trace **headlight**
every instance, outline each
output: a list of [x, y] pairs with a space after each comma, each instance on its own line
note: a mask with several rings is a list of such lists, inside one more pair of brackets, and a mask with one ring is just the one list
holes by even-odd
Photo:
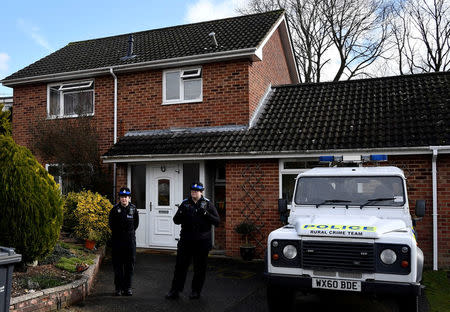
[[288, 259], [294, 259], [297, 255], [297, 250], [295, 246], [291, 245], [286, 245], [283, 249], [283, 255]]
[[392, 264], [397, 260], [397, 256], [395, 252], [391, 249], [385, 249], [381, 252], [380, 257], [381, 261], [385, 264], [391, 265]]

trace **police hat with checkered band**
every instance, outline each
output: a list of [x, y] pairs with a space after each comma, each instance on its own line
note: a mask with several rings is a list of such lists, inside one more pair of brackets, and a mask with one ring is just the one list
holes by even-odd
[[119, 196], [131, 196], [131, 192], [129, 188], [125, 187], [122, 187], [119, 192]]
[[202, 183], [200, 182], [195, 182], [191, 184], [190, 189], [196, 191], [201, 191], [201, 193], [204, 189], [204, 187]]

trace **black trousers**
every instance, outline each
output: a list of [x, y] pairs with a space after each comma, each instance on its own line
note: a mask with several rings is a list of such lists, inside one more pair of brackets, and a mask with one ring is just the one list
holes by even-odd
[[114, 274], [114, 282], [116, 290], [126, 290], [131, 288], [133, 274], [135, 265], [136, 253], [136, 240], [124, 242], [125, 241], [117, 242], [113, 242], [112, 247], [112, 258]]
[[208, 241], [203, 241], [180, 241], [178, 245], [175, 269], [174, 277], [172, 282], [172, 286], [171, 290], [182, 292], [183, 291], [188, 269], [192, 258], [193, 264], [194, 274], [191, 287], [191, 290], [200, 293], [204, 284], [206, 272], [208, 254], [210, 249]]

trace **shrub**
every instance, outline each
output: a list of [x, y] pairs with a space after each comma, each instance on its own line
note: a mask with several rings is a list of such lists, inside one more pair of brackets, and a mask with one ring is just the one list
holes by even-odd
[[24, 262], [30, 262], [44, 257], [52, 251], [59, 237], [63, 214], [62, 212], [63, 204], [59, 188], [52, 177], [37, 161], [27, 148], [17, 145], [11, 137], [0, 135], [0, 241], [0, 245], [14, 247], [17, 253], [21, 253]]
[[85, 240], [93, 240], [100, 244], [106, 242], [110, 235], [110, 231], [108, 223], [108, 219], [109, 213], [112, 208], [112, 205], [108, 199], [97, 193], [93, 193], [90, 191], [82, 191], [76, 196], [69, 193], [68, 197], [77, 200], [76, 208], [73, 212], [73, 216], [77, 223], [74, 228], [74, 233], [77, 238]]
[[235, 232], [241, 235], [242, 235], [245, 240], [246, 243], [244, 244], [247, 246], [249, 245], [248, 240], [248, 236], [256, 230], [256, 225], [255, 227], [254, 223], [246, 221], [242, 221], [241, 223], [237, 224], [234, 228]]
[[80, 193], [70, 192], [64, 198], [64, 207], [63, 230], [67, 232], [72, 234], [75, 230], [75, 228], [78, 224], [78, 221], [74, 213], [77, 207], [77, 205], [81, 198]]
[[59, 261], [54, 265], [58, 268], [71, 272], [77, 272], [77, 265], [84, 264], [90, 265], [94, 263], [95, 262], [91, 259], [85, 258], [74, 258], [76, 257], [69, 258], [61, 257]]
[[11, 112], [8, 110], [3, 110], [4, 106], [3, 104], [0, 104], [0, 134], [8, 136], [12, 135], [11, 134], [11, 128], [12, 130], [11, 121]]

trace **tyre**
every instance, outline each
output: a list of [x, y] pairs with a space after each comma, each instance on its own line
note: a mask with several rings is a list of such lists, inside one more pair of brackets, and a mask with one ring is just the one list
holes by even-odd
[[293, 290], [283, 287], [268, 285], [267, 288], [267, 299], [268, 307], [270, 312], [278, 312], [282, 311], [285, 312], [289, 311], [293, 311], [295, 295], [295, 293]]
[[402, 296], [397, 299], [398, 306], [399, 310], [399, 312], [419, 312], [418, 305], [419, 301], [419, 297], [417, 296], [412, 295], [410, 296]]

